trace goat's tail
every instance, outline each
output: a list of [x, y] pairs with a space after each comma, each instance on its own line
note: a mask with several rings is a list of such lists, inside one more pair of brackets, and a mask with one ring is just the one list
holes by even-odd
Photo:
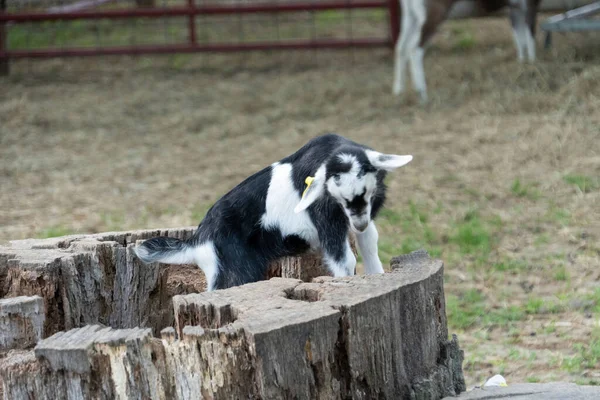
[[187, 242], [179, 239], [168, 237], [156, 237], [145, 241], [134, 249], [136, 254], [144, 263], [159, 262], [169, 264], [182, 264], [195, 263], [194, 254], [194, 247]]

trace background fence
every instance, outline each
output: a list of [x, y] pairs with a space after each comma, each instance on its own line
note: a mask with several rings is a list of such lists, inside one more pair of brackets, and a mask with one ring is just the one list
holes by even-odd
[[[97, 55], [211, 52], [234, 52], [248, 50], [367, 47], [390, 45], [394, 40], [393, 32], [398, 32], [398, 2], [389, 0], [317, 0], [309, 2], [291, 2], [281, 1], [266, 3], [247, 1], [230, 1], [206, 3], [202, 0], [166, 0], [151, 6], [132, 2], [108, 1], [49, 5], [36, 0], [9, 3], [0, 16], [0, 59], [7, 63], [8, 59], [28, 57], [81, 56]], [[93, 9], [80, 9], [92, 5]]]
[[[234, 52], [250, 50], [341, 48], [392, 46], [396, 39], [399, 31], [399, 0], [312, 0], [306, 1], [270, 0], [266, 3], [260, 0], [0, 0], [0, 72], [7, 73], [9, 59], [43, 57], [206, 52]], [[454, 7], [451, 17], [465, 17], [477, 15], [478, 11], [473, 2], [463, 2]], [[565, 8], [587, 2], [578, 0], [544, 0], [542, 9]]]

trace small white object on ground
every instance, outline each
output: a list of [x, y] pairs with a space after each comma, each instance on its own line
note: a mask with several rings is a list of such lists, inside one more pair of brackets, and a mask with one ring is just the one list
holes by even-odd
[[497, 374], [485, 382], [484, 387], [497, 386], [501, 386], [505, 387], [508, 386], [506, 381], [505, 378], [501, 375]]

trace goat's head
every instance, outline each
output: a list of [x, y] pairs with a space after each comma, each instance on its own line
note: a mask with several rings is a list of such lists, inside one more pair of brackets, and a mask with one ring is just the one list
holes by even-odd
[[295, 212], [301, 212], [322, 196], [328, 194], [339, 203], [348, 219], [352, 230], [356, 232], [364, 232], [371, 221], [371, 211], [372, 201], [377, 191], [377, 176], [380, 171], [391, 171], [404, 165], [413, 160], [411, 155], [389, 155], [358, 147], [348, 147], [339, 149], [317, 170], [314, 179], [308, 187], [300, 202], [295, 208]]

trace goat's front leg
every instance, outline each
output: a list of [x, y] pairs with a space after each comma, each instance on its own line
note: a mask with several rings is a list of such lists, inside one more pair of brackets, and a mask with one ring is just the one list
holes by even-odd
[[383, 273], [384, 271], [383, 267], [378, 255], [378, 232], [373, 221], [371, 221], [364, 232], [356, 234], [359, 249], [364, 261], [365, 274], [372, 274]]
[[347, 235], [344, 240], [329, 240], [322, 244], [323, 246], [324, 261], [331, 273], [336, 277], [350, 276], [355, 274], [356, 258], [350, 245]]

